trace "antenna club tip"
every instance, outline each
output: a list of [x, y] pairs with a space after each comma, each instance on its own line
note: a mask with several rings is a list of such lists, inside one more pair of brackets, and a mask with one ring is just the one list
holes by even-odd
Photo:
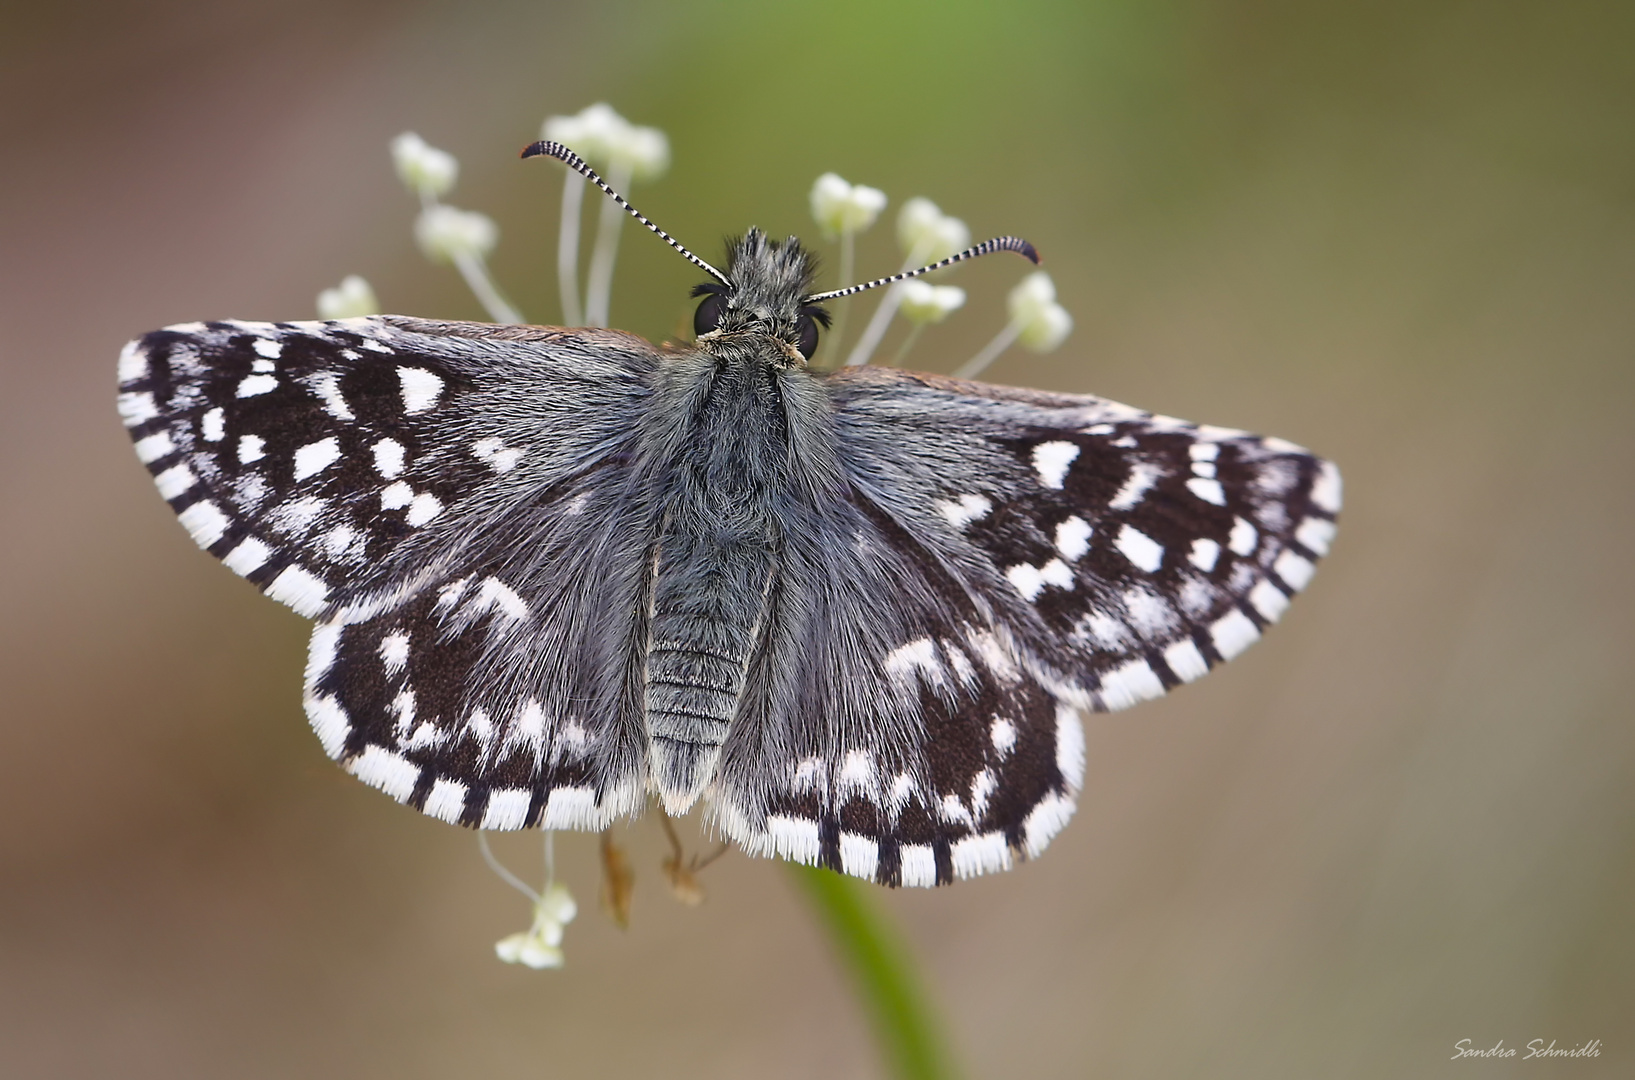
[[1042, 258], [1034, 246], [1029, 242], [1025, 240], [1019, 240], [1017, 250], [1019, 254], [1026, 258], [1035, 265], [1041, 265], [1043, 261]]
[[547, 153], [545, 141], [537, 141], [524, 147], [520, 154], [520, 159], [526, 159], [538, 156], [545, 156]]

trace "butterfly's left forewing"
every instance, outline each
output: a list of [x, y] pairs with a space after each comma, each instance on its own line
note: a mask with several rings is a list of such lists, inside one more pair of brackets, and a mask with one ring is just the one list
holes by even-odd
[[371, 784], [436, 816], [496, 828], [546, 821], [585, 826], [639, 807], [644, 755], [625, 686], [638, 622], [649, 502], [632, 482], [629, 460], [659, 354], [638, 338], [610, 331], [554, 331], [382, 317], [322, 323], [211, 323], [169, 327], [131, 343], [121, 358], [121, 413], [156, 483], [197, 543], [275, 598], [316, 620], [307, 675], [306, 708], [327, 752]]

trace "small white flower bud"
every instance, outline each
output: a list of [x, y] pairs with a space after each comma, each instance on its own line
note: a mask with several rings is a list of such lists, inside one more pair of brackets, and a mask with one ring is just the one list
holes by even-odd
[[451, 191], [458, 176], [458, 162], [451, 154], [430, 146], [416, 133], [404, 132], [391, 141], [391, 150], [397, 173], [404, 184], [413, 192], [421, 196], [439, 197]]
[[622, 137], [612, 148], [609, 157], [610, 167], [626, 166], [630, 171], [632, 180], [643, 182], [658, 179], [667, 171], [670, 163], [670, 150], [667, 138], [659, 128], [628, 126]]
[[605, 103], [596, 103], [572, 116], [550, 116], [543, 124], [541, 137], [567, 145], [597, 169], [627, 168], [634, 180], [645, 181], [661, 177], [670, 165], [670, 150], [667, 138], [658, 128], [634, 126]]
[[938, 261], [970, 246], [970, 231], [963, 221], [944, 214], [932, 201], [917, 196], [905, 203], [899, 213], [897, 227], [899, 243], [905, 252], [916, 256], [926, 263]]
[[847, 234], [856, 234], [872, 226], [887, 203], [887, 196], [879, 190], [865, 185], [854, 185], [830, 171], [819, 177], [810, 191], [810, 204], [814, 218], [827, 236], [832, 238]]
[[373, 289], [365, 279], [357, 275], [347, 275], [338, 286], [322, 290], [317, 296], [316, 307], [320, 318], [333, 320], [380, 314], [380, 308]]
[[1031, 274], [1010, 291], [1008, 298], [1008, 308], [1012, 321], [1021, 327], [1018, 339], [1025, 346], [1037, 352], [1048, 352], [1060, 345], [1071, 331], [1073, 324], [1071, 316], [1057, 301], [1054, 285], [1047, 272], [1038, 271]]
[[508, 963], [520, 963], [534, 969], [561, 968], [566, 960], [561, 947], [565, 925], [577, 915], [577, 906], [566, 887], [558, 883], [550, 885], [535, 904], [533, 923], [528, 931], [510, 935], [495, 944], [497, 958]]
[[922, 280], [914, 279], [901, 283], [900, 311], [907, 319], [917, 324], [939, 323], [966, 302], [965, 290], [955, 286], [934, 285]]
[[436, 205], [422, 211], [415, 223], [415, 234], [418, 244], [429, 259], [442, 262], [453, 261], [462, 256], [485, 257], [497, 243], [498, 234], [496, 225], [490, 218], [478, 212], [461, 210], [448, 205]]

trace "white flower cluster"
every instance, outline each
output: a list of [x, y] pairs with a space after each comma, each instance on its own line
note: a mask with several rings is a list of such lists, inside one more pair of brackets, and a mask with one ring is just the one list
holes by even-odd
[[552, 883], [537, 899], [534, 906], [533, 922], [529, 930], [507, 936], [496, 943], [495, 950], [499, 959], [508, 963], [519, 963], [534, 969], [561, 968], [566, 959], [561, 948], [565, 926], [577, 915], [577, 905], [564, 885]]
[[[1010, 324], [957, 373], [966, 377], [978, 372], [1016, 340], [1036, 351], [1049, 351], [1060, 345], [1072, 328], [1072, 316], [1056, 301], [1054, 287], [1047, 274], [1038, 271], [1025, 279], [1009, 295]], [[848, 366], [867, 364], [886, 333], [893, 316], [900, 311], [913, 325], [891, 363], [901, 362], [925, 325], [940, 322], [965, 304], [965, 291], [956, 287], [935, 284], [918, 278], [897, 283], [886, 291], [865, 330], [845, 361]], [[852, 237], [872, 226], [887, 203], [884, 193], [868, 186], [851, 184], [835, 173], [825, 173], [816, 180], [809, 195], [812, 214], [826, 236], [842, 240], [841, 287], [852, 284]], [[897, 215], [897, 240], [906, 258], [901, 271], [908, 272], [949, 257], [971, 246], [971, 231], [963, 221], [945, 213], [929, 199], [918, 197], [907, 200]], [[838, 356], [841, 324], [839, 317], [829, 342], [830, 353]]]
[[[658, 179], [670, 166], [669, 142], [660, 129], [632, 124], [605, 103], [596, 103], [573, 115], [555, 115], [544, 120], [541, 137], [568, 146], [594, 168], [605, 173], [610, 186], [624, 194], [633, 182]], [[618, 241], [626, 214], [610, 199], [601, 206], [597, 237], [586, 281], [586, 300], [582, 311], [579, 303], [578, 258], [580, 220], [585, 178], [568, 169], [563, 191], [557, 267], [564, 322], [574, 326], [581, 321], [594, 326], [607, 326]]]
[[1018, 338], [1023, 345], [1037, 352], [1048, 352], [1060, 345], [1071, 331], [1073, 324], [1072, 316], [1057, 302], [1054, 284], [1048, 274], [1042, 271], [1036, 271], [1028, 276], [1008, 294], [1008, 309], [1013, 323], [1019, 327]]
[[905, 203], [898, 216], [897, 229], [899, 244], [907, 257], [907, 261], [916, 266], [936, 262], [971, 246], [971, 232], [962, 220], [945, 214], [929, 199], [917, 196]]
[[363, 277], [353, 274], [344, 278], [338, 286], [320, 291], [317, 298], [317, 308], [321, 319], [345, 319], [381, 313], [373, 288]]
[[859, 184], [855, 185], [849, 183], [837, 174], [831, 172], [820, 175], [808, 196], [813, 216], [824, 232], [831, 239], [864, 231], [871, 227], [887, 204], [887, 196], [878, 189]]
[[594, 167], [614, 176], [627, 171], [631, 180], [645, 182], [662, 177], [670, 165], [670, 151], [668, 139], [660, 129], [632, 124], [606, 103], [596, 103], [573, 115], [552, 115], [542, 125], [542, 138], [568, 146]]
[[415, 194], [434, 199], [449, 194], [458, 178], [458, 162], [451, 154], [430, 146], [415, 132], [404, 132], [393, 139], [390, 145], [395, 168], [402, 182]]

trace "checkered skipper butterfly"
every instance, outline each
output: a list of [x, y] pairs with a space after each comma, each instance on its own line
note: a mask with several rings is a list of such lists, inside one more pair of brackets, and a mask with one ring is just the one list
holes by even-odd
[[[1253, 643], [1307, 583], [1334, 535], [1341, 480], [1334, 466], [1285, 441], [1158, 416], [1095, 397], [1042, 393], [880, 368], [808, 369], [826, 301], [912, 274], [813, 296], [808, 253], [753, 230], [732, 245], [722, 274], [619, 202], [706, 272], [692, 345], [657, 347], [623, 331], [441, 322], [390, 316], [327, 322], [181, 324], [132, 341], [120, 358], [120, 410], [142, 460], [196, 542], [273, 597], [314, 620], [304, 708], [326, 752], [363, 781], [440, 820], [484, 828], [601, 828], [658, 798], [674, 814], [703, 801], [718, 827], [749, 852], [823, 865], [890, 885], [930, 885], [1001, 869], [1039, 853], [1070, 817], [1084, 768], [1080, 710], [1119, 710], [1196, 679]], [[556, 156], [617, 197], [567, 148], [540, 142], [524, 153]], [[1003, 249], [1037, 258], [1025, 242], [1001, 237], [938, 264]]]

